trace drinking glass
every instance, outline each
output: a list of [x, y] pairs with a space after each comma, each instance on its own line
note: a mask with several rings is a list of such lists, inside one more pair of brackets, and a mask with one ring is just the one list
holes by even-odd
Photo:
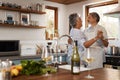
[[[42, 60], [43, 60], [47, 63], [45, 64], [47, 68], [47, 66], [48, 66], [52, 59], [52, 55], [51, 52], [48, 52], [48, 47], [49, 46], [45, 47], [43, 52], [42, 53], [42, 57], [41, 55]], [[47, 71], [47, 73], [43, 76], [50, 76], [49, 73], [49, 71]]]
[[90, 65], [94, 60], [93, 56], [92, 58], [89, 50], [88, 48], [87, 50], [87, 54], [85, 58], [85, 62], [87, 62], [89, 67], [88, 71], [88, 75], [86, 76], [85, 77], [85, 78], [90, 79], [94, 79], [94, 76], [91, 75], [90, 69]]

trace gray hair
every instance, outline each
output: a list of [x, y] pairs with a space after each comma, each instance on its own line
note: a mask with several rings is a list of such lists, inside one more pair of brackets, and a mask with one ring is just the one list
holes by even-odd
[[95, 18], [97, 23], [100, 21], [100, 17], [98, 13], [94, 12], [90, 12], [92, 13], [88, 13], [94, 18]]
[[76, 13], [74, 13], [70, 15], [69, 18], [69, 25], [74, 28], [76, 26], [77, 18], [78, 17], [80, 16]]

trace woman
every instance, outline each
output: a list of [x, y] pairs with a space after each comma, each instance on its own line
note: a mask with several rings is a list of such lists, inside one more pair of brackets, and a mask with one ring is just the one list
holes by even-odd
[[[78, 47], [79, 55], [82, 56], [82, 52], [84, 51], [83, 43], [85, 42], [85, 36], [81, 30], [80, 29], [82, 26], [82, 21], [80, 17], [77, 13], [74, 13], [70, 15], [69, 18], [69, 23], [71, 27], [70, 32], [70, 36], [71, 36], [73, 40], [77, 40], [78, 42]], [[73, 48], [72, 50], [73, 46], [72, 44], [69, 44], [68, 49], [68, 60], [67, 58], [69, 65], [71, 62], [71, 56], [73, 52]], [[69, 38], [68, 43], [71, 43], [71, 41]]]
[[98, 23], [100, 19], [99, 15], [95, 12], [93, 12], [89, 14], [88, 17], [88, 22], [91, 26], [86, 29], [85, 32], [86, 40], [87, 40], [84, 44], [85, 47], [88, 48], [89, 48], [92, 58], [93, 56], [95, 60], [93, 60], [95, 61], [91, 63], [91, 67], [94, 68], [102, 68], [103, 67], [103, 63], [104, 57], [103, 58], [104, 52], [104, 47], [107, 47], [108, 46], [107, 33], [104, 27], [100, 26]]

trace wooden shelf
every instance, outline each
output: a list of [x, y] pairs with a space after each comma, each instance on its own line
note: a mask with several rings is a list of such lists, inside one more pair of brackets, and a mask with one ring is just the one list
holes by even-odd
[[3, 26], [3, 27], [7, 27], [20, 28], [31, 28], [38, 29], [47, 28], [44, 26], [38, 26], [26, 25], [27, 26], [23, 25], [18, 25], [8, 24], [4, 24], [0, 23], [0, 27]]
[[[0, 10], [14, 11], [16, 12], [23, 13], [27, 13], [40, 14], [46, 14], [46, 12], [38, 11], [34, 10], [22, 9], [13, 8], [0, 6]], [[37, 26], [27, 25], [23, 25], [19, 24], [19, 25], [8, 24], [0, 23], [0, 26], [4, 27], [8, 27], [21, 28], [28, 28], [41, 29], [46, 27], [43, 26]]]
[[38, 11], [34, 10], [22, 9], [12, 8], [0, 6], [0, 10], [4, 10], [13, 11], [25, 13], [29, 13], [40, 14], [46, 14], [46, 12]]

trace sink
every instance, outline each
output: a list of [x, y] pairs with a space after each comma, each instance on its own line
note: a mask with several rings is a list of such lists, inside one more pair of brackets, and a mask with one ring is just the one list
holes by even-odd
[[[59, 68], [69, 70], [71, 70], [71, 65], [63, 65], [59, 66]], [[86, 71], [90, 69], [88, 68], [86, 68], [82, 66], [80, 68], [80, 73], [82, 71]]]

